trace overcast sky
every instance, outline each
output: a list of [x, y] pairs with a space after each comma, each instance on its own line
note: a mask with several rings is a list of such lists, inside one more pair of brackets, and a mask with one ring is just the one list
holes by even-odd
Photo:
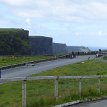
[[65, 43], [68, 45], [88, 46], [103, 47], [107, 47], [107, 0], [0, 0], [0, 27], [2, 28], [6, 27], [7, 28], [23, 28], [29, 30], [30, 35], [41, 35], [45, 36], [52, 37], [54, 42]]

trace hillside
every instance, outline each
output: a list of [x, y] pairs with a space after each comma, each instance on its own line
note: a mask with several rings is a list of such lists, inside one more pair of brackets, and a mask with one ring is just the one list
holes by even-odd
[[1, 28], [0, 31], [0, 55], [26, 55], [30, 54], [31, 50], [30, 51], [29, 38], [28, 40], [29, 31], [23, 29], [7, 28], [5, 29]]

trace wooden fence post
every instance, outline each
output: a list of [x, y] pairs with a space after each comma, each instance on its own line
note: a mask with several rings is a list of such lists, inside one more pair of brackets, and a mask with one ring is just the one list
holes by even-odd
[[101, 89], [100, 85], [101, 83], [100, 76], [98, 79], [97, 90], [100, 95]]
[[23, 80], [22, 83], [22, 107], [26, 107], [26, 80]]
[[81, 79], [81, 78], [79, 80], [79, 95], [81, 99], [82, 86]]
[[58, 97], [58, 78], [60, 77], [57, 77], [54, 82], [54, 95], [57, 100]]
[[0, 70], [0, 79], [1, 77], [1, 68]]

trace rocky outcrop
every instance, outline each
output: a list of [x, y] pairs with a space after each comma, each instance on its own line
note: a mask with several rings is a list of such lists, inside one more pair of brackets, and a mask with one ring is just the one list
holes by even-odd
[[40, 36], [29, 36], [29, 40], [31, 47], [32, 51], [32, 55], [52, 55], [52, 38], [48, 37]]

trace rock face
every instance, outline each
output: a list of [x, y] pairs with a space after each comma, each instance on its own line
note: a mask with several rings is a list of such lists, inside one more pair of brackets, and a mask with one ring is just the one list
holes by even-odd
[[29, 39], [32, 50], [32, 55], [52, 55], [52, 38], [48, 37], [40, 36], [29, 36]]
[[29, 31], [23, 29], [9, 28], [1, 28], [0, 31], [0, 55], [61, 55], [73, 52], [77, 52], [86, 53], [90, 52], [90, 49], [86, 47], [82, 46], [66, 46], [66, 44], [59, 43], [55, 43], [51, 42], [54, 40], [50, 37], [38, 36], [29, 36]]
[[67, 49], [68, 53], [73, 52], [83, 52], [87, 53], [91, 51], [90, 50], [88, 47], [80, 46], [67, 46]]
[[53, 54], [56, 55], [60, 55], [68, 53], [67, 52], [67, 48], [66, 44], [57, 43], [53, 43]]
[[28, 34], [29, 36], [29, 31], [23, 29], [19, 29], [11, 28], [13, 29], [7, 28], [5, 29], [0, 29], [0, 55], [29, 55], [31, 53], [31, 49], [29, 43]]

